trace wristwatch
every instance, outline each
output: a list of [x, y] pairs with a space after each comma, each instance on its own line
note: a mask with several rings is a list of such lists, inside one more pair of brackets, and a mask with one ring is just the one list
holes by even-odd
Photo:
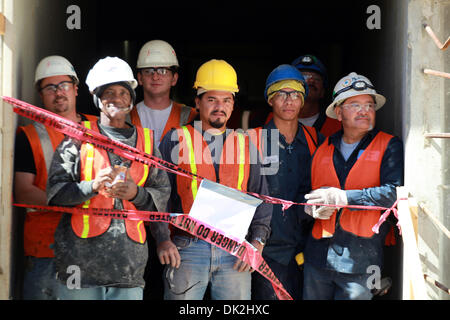
[[257, 237], [252, 240], [254, 240], [258, 242], [263, 246], [265, 246], [265, 242], [261, 237]]

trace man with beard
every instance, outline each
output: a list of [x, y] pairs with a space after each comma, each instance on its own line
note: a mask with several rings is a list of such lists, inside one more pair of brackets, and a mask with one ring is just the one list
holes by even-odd
[[[257, 151], [246, 135], [226, 128], [234, 106], [235, 94], [238, 90], [236, 72], [226, 61], [213, 59], [203, 64], [197, 71], [194, 87], [197, 91], [195, 101], [200, 117], [200, 121], [170, 131], [161, 142], [160, 148], [164, 159], [209, 180], [244, 191], [267, 194], [268, 190], [265, 178], [261, 174], [261, 165], [257, 157]], [[164, 275], [165, 281], [165, 300], [203, 299], [206, 289], [210, 284], [212, 300], [249, 300], [251, 296], [251, 271], [250, 266], [227, 252], [176, 228], [169, 230], [167, 224], [161, 224], [156, 238], [158, 255], [162, 264], [166, 264]], [[199, 181], [182, 176], [169, 174], [172, 190], [170, 203], [172, 212], [181, 212], [188, 214], [195, 198]], [[270, 232], [271, 204], [263, 203], [257, 208], [249, 228], [247, 239], [261, 252]], [[241, 162], [238, 155], [245, 156], [245, 161]]]
[[[142, 300], [144, 283], [143, 277], [148, 255], [146, 231], [142, 220], [118, 219], [106, 216], [92, 216], [85, 214], [63, 214], [55, 233], [55, 263], [59, 281], [58, 298], [64, 300]], [[50, 170], [47, 187], [48, 204], [58, 206], [74, 206], [86, 209], [92, 208], [161, 211], [165, 212], [170, 192], [170, 185], [165, 171], [135, 161], [131, 162], [113, 153], [85, 142], [68, 138], [63, 141], [55, 152]], [[126, 117], [134, 105], [136, 82], [129, 64], [118, 58], [107, 57], [99, 60], [89, 72], [86, 81], [96, 106], [100, 109], [100, 122], [82, 122], [84, 126], [115, 140], [160, 158], [160, 154], [153, 141], [153, 132], [147, 128], [136, 127], [126, 122]], [[77, 272], [78, 283], [74, 283], [72, 275], [73, 271]]]
[[342, 122], [343, 129], [329, 137], [325, 141], [315, 152], [311, 167], [311, 183], [313, 191], [305, 196], [309, 205], [305, 207], [305, 212], [311, 215], [315, 220], [305, 248], [304, 285], [304, 299], [320, 299], [335, 300], [371, 299], [372, 295], [368, 281], [372, 273], [369, 268], [377, 267], [381, 272], [383, 261], [383, 245], [391, 226], [387, 223], [382, 225], [378, 234], [373, 233], [372, 228], [379, 220], [381, 214], [380, 210], [358, 210], [325, 206], [313, 207], [320, 204], [340, 206], [353, 205], [391, 207], [397, 199], [396, 187], [403, 184], [403, 145], [399, 138], [375, 129], [375, 112], [384, 105], [386, 98], [376, 92], [371, 82], [365, 77], [352, 72], [337, 83], [333, 93], [333, 101], [326, 110], [327, 115]]
[[[14, 184], [14, 196], [17, 203], [37, 205], [47, 205], [47, 199], [45, 191], [48, 171], [54, 151], [58, 145], [64, 139], [64, 135], [39, 123], [33, 123], [26, 126], [19, 127], [16, 138], [14, 163], [15, 167]], [[25, 270], [23, 288], [23, 299], [30, 300], [40, 300], [55, 299], [55, 284], [54, 253], [51, 247], [54, 241], [53, 235], [62, 214], [53, 212], [34, 212], [30, 210], [26, 213], [24, 228], [24, 238]], [[35, 87], [39, 94], [45, 109], [75, 122], [90, 120], [94, 121], [97, 117], [76, 113], [76, 97], [78, 93], [78, 77], [71, 63], [62, 56], [48, 56], [40, 61], [35, 71]]]

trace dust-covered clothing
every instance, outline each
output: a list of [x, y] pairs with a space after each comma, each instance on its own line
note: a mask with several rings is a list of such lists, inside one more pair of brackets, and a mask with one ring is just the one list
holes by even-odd
[[[108, 230], [101, 235], [87, 238], [81, 238], [74, 233], [71, 223], [71, 215], [65, 213], [57, 229], [55, 235], [55, 245], [56, 267], [60, 281], [66, 282], [71, 273], [66, 269], [70, 266], [78, 266], [81, 272], [81, 287], [110, 286], [127, 288], [136, 287], [144, 287], [144, 281], [143, 276], [148, 257], [147, 241], [142, 244], [132, 240], [127, 234], [124, 220], [112, 219]], [[74, 206], [82, 204], [97, 195], [92, 189], [93, 180], [89, 181], [81, 181], [81, 158], [80, 153], [82, 142], [67, 137], [57, 149], [53, 158], [47, 186], [48, 205], [63, 206]], [[139, 210], [167, 212], [167, 204], [170, 194], [170, 185], [166, 171], [151, 167], [148, 177], [143, 187], [138, 186], [138, 191], [135, 198], [129, 201]], [[110, 138], [128, 145], [135, 147], [137, 143], [137, 129], [130, 124], [130, 128], [121, 129], [105, 126], [98, 123], [99, 131]], [[129, 167], [132, 163], [112, 153], [108, 153], [109, 161], [111, 165], [121, 164]], [[123, 209], [123, 202], [118, 199], [114, 200], [114, 209]], [[161, 157], [158, 148], [153, 148], [155, 157]]]

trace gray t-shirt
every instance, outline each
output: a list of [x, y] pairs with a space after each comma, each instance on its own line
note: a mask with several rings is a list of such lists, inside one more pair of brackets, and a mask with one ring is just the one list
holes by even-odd
[[346, 161], [348, 160], [351, 155], [358, 145], [359, 143], [359, 141], [355, 143], [349, 144], [345, 143], [342, 138], [341, 140], [340, 149], [341, 153], [345, 160]]
[[142, 127], [151, 128], [154, 132], [155, 145], [159, 146], [163, 131], [169, 118], [173, 106], [172, 102], [167, 108], [160, 110], [152, 109], [146, 106], [143, 101], [138, 103], [136, 107], [141, 123]]

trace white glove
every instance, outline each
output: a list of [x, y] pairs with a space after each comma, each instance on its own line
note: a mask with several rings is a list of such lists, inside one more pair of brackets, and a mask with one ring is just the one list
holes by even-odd
[[335, 208], [334, 207], [320, 206], [318, 207], [314, 205], [308, 206], [310, 205], [306, 206], [305, 207], [304, 212], [316, 219], [320, 219], [325, 220], [330, 219], [331, 216], [335, 210]]
[[[306, 195], [305, 194], [305, 198], [308, 204], [318, 204], [341, 205], [347, 205], [348, 202], [345, 190], [340, 189], [332, 187], [328, 187], [324, 188], [317, 189]], [[317, 209], [316, 210], [316, 206], [305, 206], [305, 212], [311, 216], [316, 219], [329, 219], [336, 208], [332, 207], [322, 206]]]

